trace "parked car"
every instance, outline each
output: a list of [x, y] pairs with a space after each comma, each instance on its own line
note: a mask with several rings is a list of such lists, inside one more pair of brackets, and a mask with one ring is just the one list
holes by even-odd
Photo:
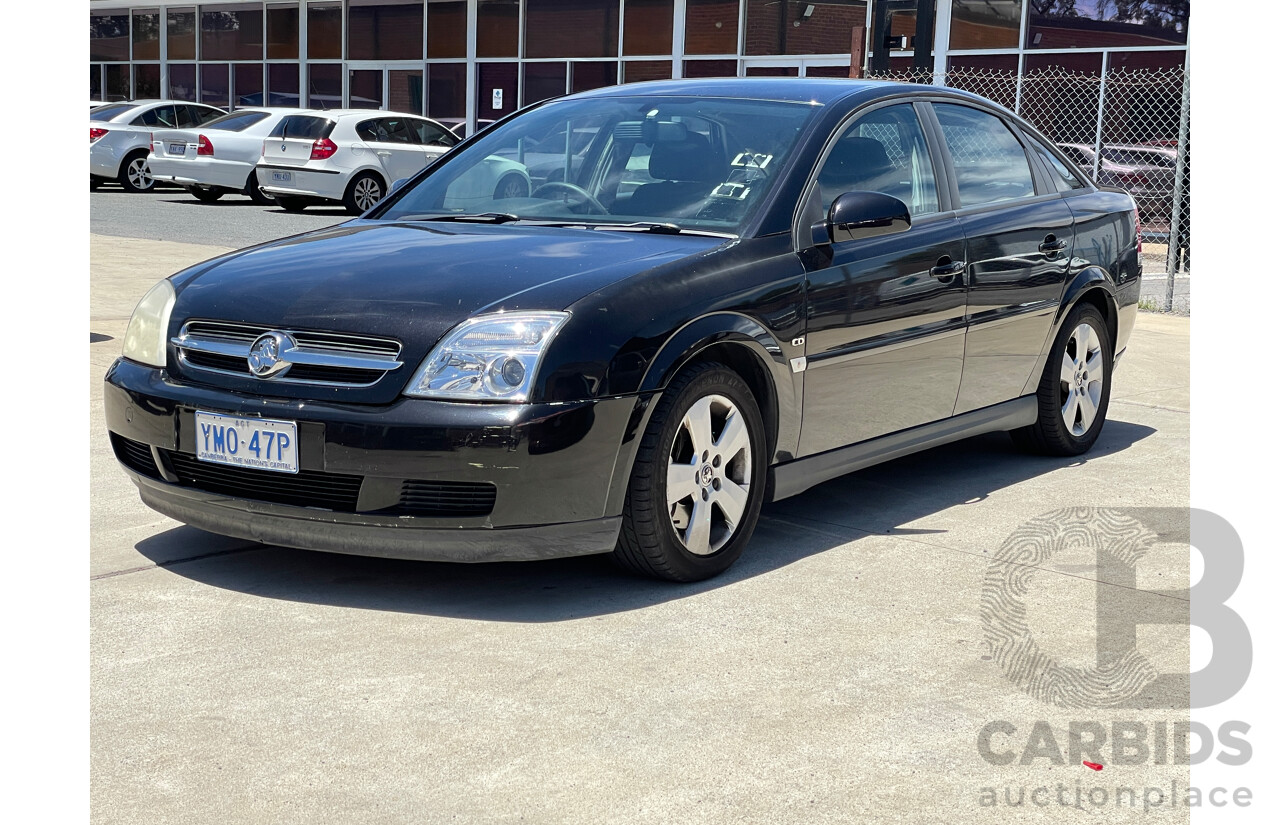
[[244, 193], [256, 203], [264, 205], [274, 203], [274, 198], [262, 190], [255, 167], [262, 155], [264, 139], [284, 117], [303, 111], [298, 109], [239, 109], [207, 123], [197, 129], [179, 130], [159, 130], [153, 133], [150, 170], [156, 181], [176, 183], [202, 202], [213, 202], [230, 193]]
[[384, 198], [395, 181], [413, 176], [457, 144], [460, 139], [440, 123], [417, 116], [377, 110], [314, 110], [286, 116], [278, 123], [263, 142], [256, 172], [263, 190], [287, 211], [298, 212], [315, 203], [341, 202], [351, 214], [361, 214]]
[[[156, 284], [139, 302], [105, 382], [106, 419], [114, 452], [149, 507], [195, 527], [248, 540], [335, 552], [456, 561], [521, 560], [609, 552], [628, 570], [672, 580], [696, 580], [724, 572], [746, 549], [761, 507], [862, 467], [979, 433], [1010, 430], [1019, 446], [1054, 455], [1079, 455], [1096, 443], [1107, 413], [1113, 370], [1135, 322], [1141, 274], [1132, 197], [1088, 182], [1024, 121], [980, 97], [954, 89], [839, 79], [739, 78], [639, 84], [569, 95], [496, 125], [438, 161], [356, 220], [205, 261]], [[485, 165], [567, 125], [594, 127], [594, 139], [569, 179], [544, 182], [525, 196], [450, 209], [455, 188]], [[300, 122], [284, 138], [313, 146], [328, 127]]]
[[158, 129], [197, 127], [225, 114], [224, 110], [202, 104], [168, 100], [144, 100], [109, 104], [90, 109], [90, 190], [96, 189], [102, 181], [117, 180], [127, 192], [143, 192], [151, 190], [155, 184], [148, 161], [152, 132]]
[[[1097, 176], [1099, 185], [1123, 188], [1135, 198], [1143, 224], [1167, 223], [1171, 214], [1177, 156], [1176, 148], [1147, 145], [1103, 145]], [[1088, 144], [1057, 144], [1068, 157], [1082, 169], [1092, 174], [1095, 160], [1095, 148]]]

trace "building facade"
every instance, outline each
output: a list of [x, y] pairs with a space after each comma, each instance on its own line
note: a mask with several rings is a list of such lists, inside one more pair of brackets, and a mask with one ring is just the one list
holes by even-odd
[[124, 3], [93, 0], [90, 5], [90, 98], [108, 100], [170, 97], [228, 107], [254, 105], [387, 108], [445, 119], [491, 119], [555, 95], [639, 80], [737, 75], [832, 76], [906, 70], [932, 74], [939, 82], [957, 68], [1022, 73], [1054, 68], [1091, 75], [1120, 70], [1173, 68], [1186, 64], [1190, 0], [684, 0], [290, 0], [283, 2]]

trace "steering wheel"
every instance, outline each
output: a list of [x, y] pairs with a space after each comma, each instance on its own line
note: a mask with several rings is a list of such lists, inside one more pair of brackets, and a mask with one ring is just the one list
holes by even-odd
[[561, 192], [574, 196], [574, 199], [564, 198], [565, 202], [573, 206], [587, 205], [600, 214], [608, 214], [608, 210], [596, 199], [585, 190], [574, 184], [562, 181], [550, 181], [541, 185], [531, 193], [531, 198], [545, 197], [548, 193]]

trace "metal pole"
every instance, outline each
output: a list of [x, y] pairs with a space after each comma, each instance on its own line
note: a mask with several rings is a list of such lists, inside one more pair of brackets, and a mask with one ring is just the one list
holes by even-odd
[[1173, 306], [1176, 273], [1179, 267], [1179, 245], [1178, 240], [1181, 230], [1182, 205], [1185, 196], [1186, 174], [1186, 163], [1189, 122], [1189, 51], [1184, 67], [1184, 73], [1179, 126], [1178, 151], [1176, 166], [1171, 219], [1166, 262], [1167, 279], [1164, 306], [1165, 311], [1171, 311]]
[[1092, 175], [1095, 182], [1098, 180], [1102, 147], [1102, 136], [1104, 115], [1106, 100], [1106, 90], [1110, 53], [1103, 51], [1097, 117], [1095, 131], [1094, 156], [1093, 162]]

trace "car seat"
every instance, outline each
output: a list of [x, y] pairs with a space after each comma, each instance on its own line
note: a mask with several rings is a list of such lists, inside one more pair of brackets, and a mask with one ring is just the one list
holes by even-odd
[[654, 143], [649, 159], [648, 174], [658, 182], [644, 184], [636, 188], [623, 208], [626, 214], [640, 216], [685, 217], [697, 214], [716, 184], [723, 182], [724, 176], [708, 138], [698, 133], [681, 128], [681, 140], [659, 140]]
[[852, 191], [875, 191], [897, 196], [900, 186], [898, 170], [890, 160], [882, 142], [870, 138], [855, 136], [843, 137], [836, 143], [823, 166], [818, 178], [824, 209], [828, 207], [838, 195]]

